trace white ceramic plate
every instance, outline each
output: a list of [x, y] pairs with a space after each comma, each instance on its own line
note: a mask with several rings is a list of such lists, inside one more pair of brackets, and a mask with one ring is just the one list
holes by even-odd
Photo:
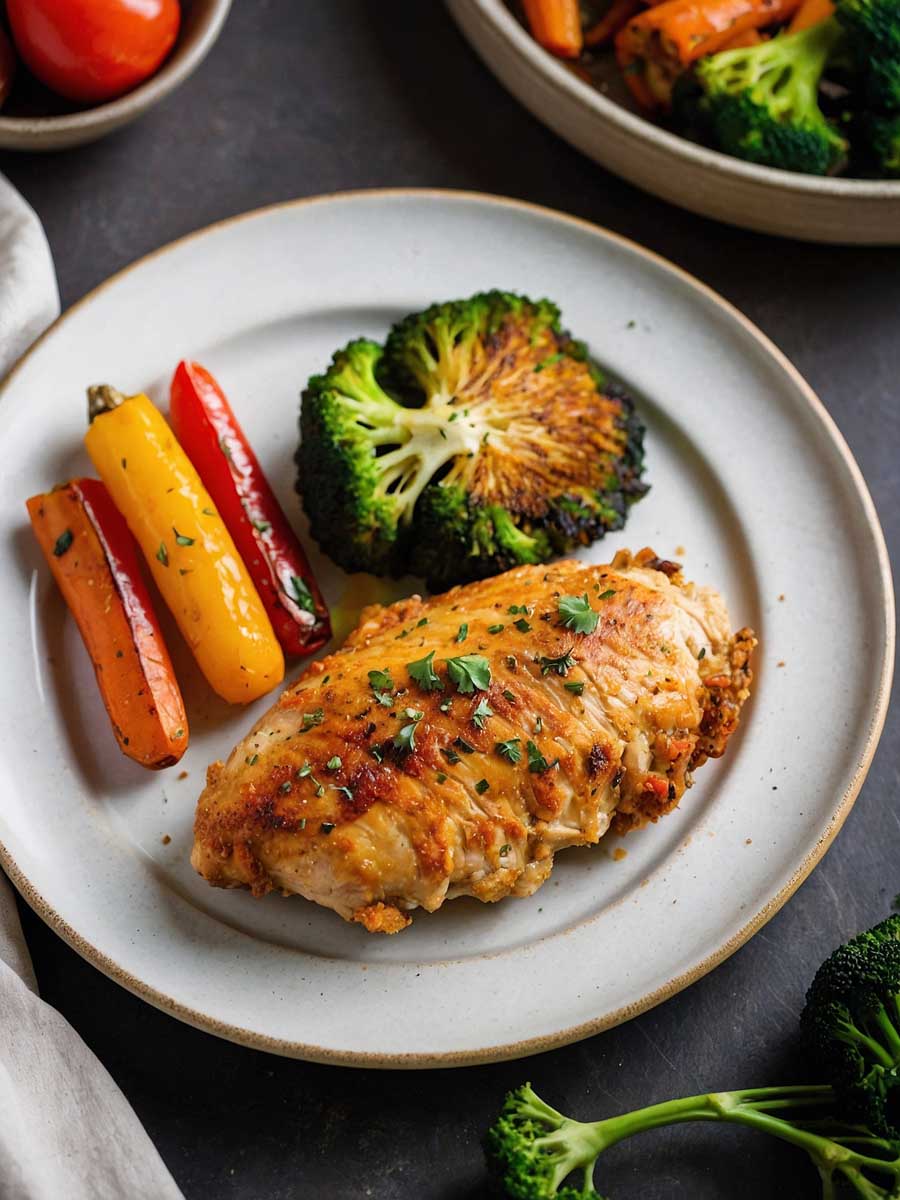
[[[0, 836], [3, 863], [28, 902], [87, 959], [147, 1000], [208, 1031], [281, 1053], [331, 1062], [395, 1066], [453, 1065], [523, 1055], [583, 1037], [660, 1001], [717, 964], [774, 913], [822, 855], [860, 788], [882, 724], [892, 655], [892, 599], [884, 546], [870, 499], [844, 443], [809, 388], [769, 342], [723, 301], [677, 269], [596, 227], [523, 204], [458, 193], [386, 192], [350, 195], [266, 209], [184, 239], [121, 273], [66, 314], [7, 380], [0, 405], [4, 469], [0, 486], [0, 610], [4, 615], [4, 658], [0, 681]], [[684, 559], [688, 575], [723, 589], [736, 624], [751, 623], [761, 634], [755, 693], [725, 760], [704, 767], [680, 809], [646, 832], [560, 856], [551, 881], [532, 898], [487, 906], [459, 899], [394, 938], [375, 937], [304, 901], [212, 890], [188, 866], [193, 810], [208, 761], [224, 755], [260, 712], [229, 709], [210, 695], [174, 634], [170, 639], [189, 704], [193, 740], [181, 770], [148, 774], [118, 754], [83, 649], [25, 523], [24, 498], [84, 470], [85, 384], [102, 379], [164, 399], [173, 367], [181, 356], [196, 356], [221, 379], [288, 512], [300, 521], [292, 470], [298, 391], [337, 346], [356, 334], [378, 335], [409, 309], [493, 286], [555, 297], [569, 326], [638, 393], [647, 425], [649, 496], [634, 509], [627, 529], [589, 552], [600, 561], [625, 544]], [[363, 590], [322, 558], [313, 560], [331, 603]]]
[[446, 0], [457, 24], [492, 72], [535, 116], [591, 158], [642, 188], [697, 213], [749, 229], [811, 241], [839, 243], [900, 244], [900, 181], [868, 181], [803, 175], [749, 164], [702, 147], [655, 125], [636, 112], [611, 58], [599, 71], [603, 93], [574, 74], [563, 63], [538, 46], [510, 12], [504, 0]]

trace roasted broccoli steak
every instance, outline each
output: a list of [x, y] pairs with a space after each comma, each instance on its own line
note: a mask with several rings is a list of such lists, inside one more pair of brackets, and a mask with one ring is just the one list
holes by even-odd
[[384, 344], [359, 339], [336, 353], [326, 373], [311, 378], [302, 396], [297, 482], [315, 539], [347, 571], [423, 576], [433, 592], [569, 552], [623, 526], [629, 505], [643, 494], [643, 427], [627, 393], [606, 383], [584, 346], [561, 329], [559, 310], [552, 302], [490, 291], [464, 300], [438, 304], [396, 323]]

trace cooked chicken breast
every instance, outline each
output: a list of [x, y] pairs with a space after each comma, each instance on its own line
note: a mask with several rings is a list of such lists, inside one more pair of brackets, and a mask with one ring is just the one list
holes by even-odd
[[715, 591], [683, 581], [679, 567], [645, 550], [634, 556], [624, 550], [607, 566], [570, 561], [518, 569], [424, 600], [416, 596], [387, 607], [368, 607], [342, 650], [314, 664], [291, 686], [223, 763], [212, 764], [196, 813], [193, 865], [212, 885], [300, 894], [373, 931], [398, 932], [417, 906], [434, 912], [446, 899], [468, 894], [484, 901], [531, 894], [548, 878], [556, 850], [597, 842], [612, 825], [621, 833], [657, 819], [677, 805], [696, 767], [723, 752], [748, 694], [753, 632], [731, 633], [725, 604]]

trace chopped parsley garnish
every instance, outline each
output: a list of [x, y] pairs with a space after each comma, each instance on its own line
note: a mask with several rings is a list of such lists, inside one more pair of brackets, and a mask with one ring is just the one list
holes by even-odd
[[472, 715], [472, 720], [478, 729], [484, 729], [486, 720], [495, 714], [483, 697], [478, 704]]
[[421, 628], [429, 623], [427, 617], [422, 617], [417, 623], [416, 628]]
[[246, 756], [245, 761], [246, 765], [251, 766], [255, 765], [258, 761], [259, 755], [255, 753], [251, 756]]
[[431, 651], [422, 659], [406, 664], [406, 669], [412, 679], [419, 687], [428, 692], [438, 690], [443, 690], [443, 683], [432, 667], [435, 651]]
[[378, 703], [389, 708], [392, 702], [393, 680], [388, 670], [370, 670], [368, 674], [368, 680]]
[[286, 780], [280, 784], [278, 790], [283, 794], [289, 793], [292, 789], [292, 784], [290, 780]]
[[418, 725], [424, 714], [411, 709], [405, 709], [405, 715], [410, 718], [409, 723], [403, 726], [393, 739], [393, 746], [402, 752], [409, 753], [415, 752], [415, 736]]
[[576, 661], [570, 649], [555, 657], [539, 656], [536, 660], [540, 666], [542, 675], [546, 675], [552, 672], [560, 676], [564, 676], [576, 665]]
[[302, 714], [302, 723], [301, 732], [305, 732], [321, 724], [324, 719], [324, 711], [321, 707], [312, 711]]
[[73, 542], [73, 534], [71, 529], [66, 529], [56, 540], [53, 551], [54, 557], [60, 557], [68, 551]]
[[490, 786], [488, 781], [486, 779], [482, 778], [475, 783], [475, 789], [478, 794], [483, 794], [488, 791]]
[[378, 745], [374, 745], [369, 749], [372, 756], [379, 764], [383, 762], [383, 754], [381, 749]]
[[216, 515], [215, 511], [211, 508], [205, 507], [200, 511], [205, 515], [211, 517], [215, 517]]
[[179, 533], [179, 532], [173, 525], [172, 529], [175, 536], [175, 541], [178, 546], [190, 546], [194, 544], [195, 539]]
[[449, 747], [442, 747], [440, 750], [441, 754], [446, 758], [448, 762], [452, 765], [458, 764], [461, 760], [459, 755], [456, 751]]
[[468, 623], [462, 623], [459, 628], [456, 637], [456, 643], [462, 643], [468, 635]]
[[513, 623], [515, 628], [522, 633], [527, 633], [531, 631], [532, 627], [526, 619], [520, 618]]
[[[354, 794], [350, 787], [346, 786], [331, 785], [332, 789], [343, 795], [348, 802], [352, 802], [354, 798]], [[317, 795], [321, 794], [317, 790]]]
[[306, 828], [307, 818], [303, 817], [298, 821], [297, 825], [298, 829], [302, 831]]
[[700, 651], [698, 655], [698, 661], [704, 659], [706, 652], [706, 647], [701, 647]]
[[220, 437], [219, 444], [220, 449], [227, 459], [231, 460], [232, 454], [230, 446], [224, 437]]
[[504, 625], [502, 624], [494, 624], [489, 626], [487, 630], [489, 634], [496, 634], [500, 632], [504, 629]]
[[511, 850], [511, 844], [507, 843], [500, 847], [499, 852], [499, 856], [505, 856], [509, 854]]
[[505, 741], [498, 741], [495, 745], [495, 749], [498, 754], [514, 764], [518, 763], [521, 758], [520, 738], [512, 738]]
[[253, 526], [258, 532], [263, 533], [268, 532], [271, 528], [271, 523], [267, 521], [258, 519], [253, 519], [252, 522]]
[[535, 374], [542, 371], [547, 367], [559, 362], [563, 357], [563, 352], [557, 352], [550, 355], [541, 361], [537, 363], [533, 369]]
[[291, 591], [291, 596], [303, 610], [313, 614], [315, 613], [315, 602], [310, 589], [303, 579], [296, 575], [291, 575], [290, 579]]
[[608, 589], [603, 592], [599, 594], [598, 599], [603, 600], [609, 599], [616, 595], [616, 589]]
[[515, 703], [516, 699], [515, 694], [508, 689], [505, 689], [502, 693], [503, 697], [510, 703]]
[[581, 597], [575, 596], [562, 596], [558, 602], [558, 611], [560, 618], [560, 624], [578, 634], [592, 634], [598, 625], [599, 615], [591, 606], [587, 594], [585, 592]]
[[454, 745], [460, 749], [464, 753], [469, 754], [474, 753], [475, 747], [461, 737], [457, 737], [454, 741]]
[[544, 773], [558, 764], [559, 760], [558, 758], [549, 764], [546, 759], [533, 741], [528, 740], [526, 746], [528, 761], [528, 768], [530, 772], [540, 774]]
[[340, 756], [335, 755], [325, 764], [327, 770], [334, 772], [340, 770], [342, 766], [342, 760]]
[[524, 605], [510, 605], [507, 611], [511, 615], [518, 615], [516, 614], [528, 615], [529, 611], [528, 606], [523, 604]]
[[438, 772], [436, 775], [436, 781], [439, 785], [445, 783], [448, 777], [445, 772]]
[[335, 828], [335, 824], [331, 822], [322, 822], [320, 825], [320, 832], [325, 835], [329, 835]]
[[169, 561], [167, 549], [164, 542], [161, 542], [155, 557], [162, 565], [168, 567]]
[[515, 655], [506, 655], [506, 664], [511, 671], [516, 672], [518, 664], [517, 663], [517, 659]]
[[537, 734], [541, 733], [543, 729], [543, 722], [542, 717], [538, 715], [535, 722], [534, 732]]
[[446, 714], [451, 712], [452, 706], [452, 698], [447, 698], [438, 706], [441, 712]]
[[583, 695], [585, 684], [583, 681], [571, 681], [564, 684], [564, 689], [577, 696]]
[[192, 569], [179, 568], [179, 575], [182, 577], [192, 573]]
[[491, 677], [489, 661], [481, 655], [464, 655], [447, 660], [448, 674], [460, 693], [470, 694], [476, 690], [487, 691], [490, 685]]

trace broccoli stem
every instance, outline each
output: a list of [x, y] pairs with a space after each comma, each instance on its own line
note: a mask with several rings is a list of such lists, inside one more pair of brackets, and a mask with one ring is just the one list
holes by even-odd
[[[823, 1200], [835, 1195], [834, 1177], [842, 1176], [860, 1196], [871, 1200], [892, 1194], [869, 1180], [864, 1172], [883, 1174], [887, 1180], [896, 1180], [900, 1171], [900, 1159], [864, 1153], [865, 1148], [893, 1154], [893, 1149], [887, 1141], [845, 1131], [845, 1136], [833, 1137], [806, 1125], [774, 1114], [791, 1111], [798, 1113], [834, 1103], [834, 1092], [829, 1085], [800, 1085], [703, 1094], [676, 1099], [592, 1123], [583, 1123], [564, 1118], [554, 1131], [537, 1139], [537, 1145], [557, 1160], [554, 1183], [557, 1188], [571, 1171], [583, 1168], [588, 1182], [597, 1158], [608, 1148], [636, 1134], [664, 1126], [695, 1121], [735, 1123], [763, 1132], [807, 1151], [823, 1182]], [[561, 1117], [536, 1097], [534, 1116], [545, 1121]]]

